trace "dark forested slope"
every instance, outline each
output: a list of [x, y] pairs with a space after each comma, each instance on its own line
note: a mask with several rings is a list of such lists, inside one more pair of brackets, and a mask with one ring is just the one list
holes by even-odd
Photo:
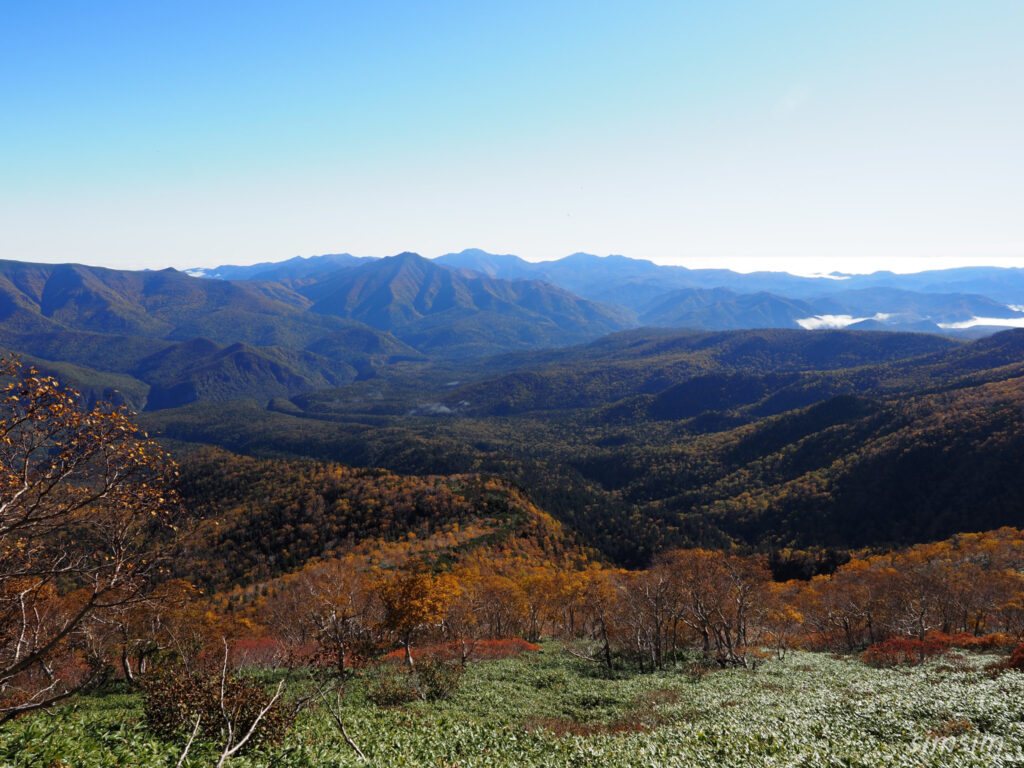
[[[155, 412], [145, 421], [168, 437], [194, 443], [215, 442], [247, 453], [315, 457], [412, 473], [486, 472], [506, 477], [613, 560], [641, 564], [661, 547], [681, 544], [834, 547], [915, 542], [979, 528], [1020, 523], [1024, 476], [1017, 470], [1024, 432], [1024, 331], [1011, 331], [965, 345], [930, 336], [842, 332], [747, 332], [679, 335], [635, 331], [571, 350], [541, 354], [541, 362], [470, 384], [448, 379], [471, 371], [445, 368], [434, 379], [372, 380], [299, 396], [270, 412], [253, 402]], [[493, 364], [506, 371], [513, 359], [503, 358]]]

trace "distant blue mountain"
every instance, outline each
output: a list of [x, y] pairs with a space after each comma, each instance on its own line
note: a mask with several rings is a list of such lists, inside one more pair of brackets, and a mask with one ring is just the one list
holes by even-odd
[[299, 290], [312, 301], [311, 312], [353, 319], [392, 333], [421, 351], [459, 357], [519, 349], [558, 346], [586, 341], [636, 324], [633, 313], [618, 307], [610, 307], [580, 297], [558, 287], [538, 280], [509, 280], [451, 268], [408, 252], [397, 256], [371, 261], [349, 269], [342, 269]]
[[264, 262], [246, 266], [224, 265], [212, 268], [194, 268], [185, 270], [190, 276], [226, 280], [300, 281], [363, 263], [369, 259], [344, 253], [304, 257], [297, 256], [281, 262]]
[[[799, 276], [781, 272], [738, 273], [725, 269], [691, 269], [617, 255], [603, 256], [579, 252], [557, 260], [530, 262], [511, 254], [494, 254], [477, 248], [441, 256], [433, 262], [468, 277], [471, 272], [493, 280], [539, 280], [587, 300], [620, 307], [646, 325], [714, 329], [776, 327], [808, 329], [830, 327], [938, 332], [957, 335], [983, 335], [998, 327], [1024, 323], [1024, 269], [977, 267], [904, 274], [878, 272], [868, 275]], [[335, 274], [379, 261], [340, 254], [243, 267], [223, 266], [201, 272], [206, 276], [240, 280], [273, 280], [312, 296], [304, 287], [316, 293], [316, 286], [336, 279]]]

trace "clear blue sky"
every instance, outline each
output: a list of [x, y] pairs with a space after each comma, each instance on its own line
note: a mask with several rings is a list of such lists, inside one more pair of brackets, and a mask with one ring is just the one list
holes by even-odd
[[430, 257], [471, 246], [543, 260], [578, 251], [622, 254], [670, 263], [804, 271], [902, 269], [982, 263], [1024, 266], [1024, 1], [971, 0], [639, 2], [196, 2], [7, 2], [0, 25], [0, 258], [93, 263], [119, 267], [208, 266], [342, 251], [375, 256], [413, 249]]

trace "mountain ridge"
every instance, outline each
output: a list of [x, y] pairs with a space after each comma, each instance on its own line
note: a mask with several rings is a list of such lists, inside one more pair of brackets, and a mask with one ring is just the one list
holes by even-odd
[[302, 293], [312, 301], [311, 312], [350, 318], [393, 332], [401, 338], [417, 341], [425, 352], [443, 345], [450, 354], [458, 345], [454, 339], [433, 340], [432, 332], [440, 326], [457, 327], [464, 321], [471, 320], [477, 333], [493, 340], [493, 351], [500, 351], [501, 346], [494, 337], [495, 331], [507, 334], [513, 346], [557, 346], [592, 338], [635, 324], [635, 319], [625, 312], [612, 310], [539, 281], [498, 279], [451, 270], [415, 254], [408, 252], [340, 272], [325, 280], [303, 288]]
[[[881, 271], [866, 275], [835, 273], [829, 276], [809, 276], [767, 271], [739, 273], [726, 269], [694, 269], [617, 255], [601, 256], [580, 252], [558, 259], [530, 263], [514, 254], [495, 254], [473, 248], [437, 257], [434, 262], [463, 273], [473, 272], [494, 279], [543, 281], [588, 300], [619, 307], [638, 316], [644, 323], [680, 327], [727, 329], [762, 327], [840, 327], [857, 324], [862, 328], [917, 331], [969, 337], [985, 335], [997, 327], [1024, 325], [1024, 270], [992, 267], [937, 270], [904, 275]], [[696, 293], [709, 290], [730, 291], [736, 295], [702, 308], [671, 307], [672, 296], [682, 297], [684, 305]], [[769, 293], [786, 306], [746, 297]]]

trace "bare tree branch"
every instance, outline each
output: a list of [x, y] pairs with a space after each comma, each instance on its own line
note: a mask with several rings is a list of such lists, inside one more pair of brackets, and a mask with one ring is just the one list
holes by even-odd
[[198, 714], [196, 720], [195, 725], [182, 753], [179, 758], [176, 764], [176, 768], [181, 768], [199, 731], [202, 718], [202, 714]]

